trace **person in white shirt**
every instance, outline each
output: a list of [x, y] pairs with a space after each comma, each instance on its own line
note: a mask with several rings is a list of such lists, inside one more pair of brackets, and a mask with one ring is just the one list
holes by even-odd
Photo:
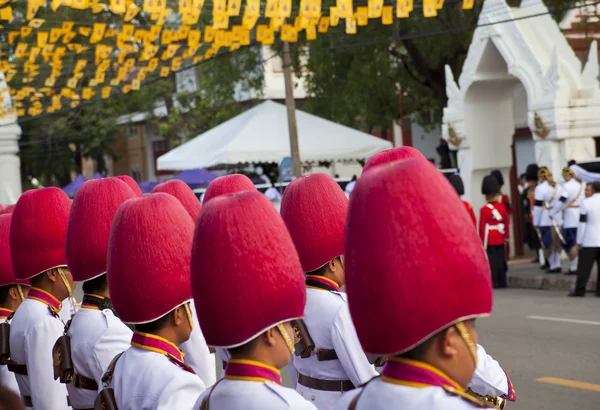
[[[600, 181], [596, 181], [591, 184], [593, 194], [582, 201], [580, 209], [580, 221], [577, 236], [577, 246], [579, 249], [579, 260], [577, 270], [577, 279], [574, 290], [568, 296], [581, 297], [585, 295], [586, 287], [595, 261], [600, 270]], [[598, 281], [596, 289], [596, 296], [600, 297], [600, 281]]]
[[351, 193], [356, 185], [357, 177], [358, 176], [354, 175], [353, 176], [350, 182], [346, 185], [345, 190], [344, 190], [347, 197], [349, 198]]
[[566, 275], [572, 275], [576, 274], [578, 260], [576, 247], [577, 231], [579, 220], [581, 202], [584, 198], [584, 192], [585, 184], [582, 183], [574, 172], [566, 166], [563, 170], [563, 177], [565, 181], [562, 185], [562, 194], [558, 200], [562, 203], [563, 215], [563, 237], [565, 240], [563, 247], [570, 260], [570, 268]]
[[96, 400], [96, 408], [117, 408], [121, 410], [191, 410], [198, 397], [206, 388], [204, 383], [184, 361], [184, 353], [177, 347], [190, 338], [194, 321], [189, 304], [192, 297], [190, 282], [190, 259], [194, 225], [186, 210], [177, 199], [167, 193], [157, 193], [129, 200], [121, 205], [112, 223], [108, 252], [107, 275], [111, 299], [116, 312], [124, 323], [134, 324], [135, 329], [128, 349], [113, 359], [102, 379], [99, 396]]
[[27, 408], [38, 410], [64, 410], [69, 409], [66, 387], [53, 377], [53, 347], [58, 338], [63, 334], [65, 324], [61, 320], [59, 315], [62, 305], [61, 301], [73, 295], [74, 285], [72, 277], [66, 263], [64, 245], [71, 201], [63, 191], [54, 187], [28, 190], [19, 199], [12, 216], [10, 234], [10, 245], [11, 257], [16, 279], [22, 280], [31, 279], [31, 286], [27, 298], [17, 309], [10, 326], [10, 359], [9, 369], [15, 373], [20, 392], [24, 403]]
[[5, 345], [1, 340], [9, 335], [4, 331], [8, 329], [14, 312], [23, 301], [27, 295], [29, 288], [29, 280], [20, 281], [15, 278], [10, 255], [9, 233], [10, 231], [11, 213], [0, 215], [0, 387], [4, 387], [19, 395], [19, 388], [14, 373], [10, 372], [7, 365], [3, 362], [3, 358], [10, 353], [2, 351]]

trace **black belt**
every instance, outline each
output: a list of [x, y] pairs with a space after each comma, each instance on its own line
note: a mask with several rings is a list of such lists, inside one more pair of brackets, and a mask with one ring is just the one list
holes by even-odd
[[323, 391], [346, 392], [356, 388], [350, 380], [325, 380], [313, 378], [302, 374], [298, 373], [298, 384], [313, 389]]
[[[22, 396], [22, 398], [23, 402], [26, 407], [33, 407], [33, 404], [31, 396]], [[71, 406], [70, 398], [71, 397], [67, 396], [67, 402], [68, 406]], [[95, 410], [93, 409], [76, 409], [79, 410]]]
[[73, 377], [72, 383], [75, 388], [79, 388], [81, 389], [97, 391], [98, 389], [98, 385], [96, 381], [90, 378], [81, 375], [76, 373]]
[[10, 361], [7, 365], [8, 370], [11, 372], [22, 375], [28, 375], [27, 369], [27, 365], [21, 365], [14, 363], [10, 363]]

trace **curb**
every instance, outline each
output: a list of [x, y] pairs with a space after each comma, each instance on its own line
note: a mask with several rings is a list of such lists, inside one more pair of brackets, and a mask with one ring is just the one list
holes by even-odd
[[[513, 288], [535, 289], [571, 291], [573, 289], [575, 282], [575, 276], [565, 276], [561, 274], [557, 274], [553, 275], [549, 274], [527, 275], [511, 274], [509, 271], [508, 276], [508, 287]], [[588, 282], [587, 291], [594, 291], [596, 287], [596, 279], [592, 279]]]

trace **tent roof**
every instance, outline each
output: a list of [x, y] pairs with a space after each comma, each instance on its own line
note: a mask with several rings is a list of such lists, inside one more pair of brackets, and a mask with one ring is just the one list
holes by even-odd
[[[286, 106], [268, 100], [194, 138], [158, 158], [156, 167], [160, 170], [182, 170], [208, 167], [220, 164], [231, 164], [253, 162], [281, 162], [283, 158], [290, 156], [290, 148]], [[296, 110], [296, 116], [299, 139], [300, 156], [302, 161], [360, 159], [369, 157], [392, 146], [390, 142], [356, 130], [301, 111]]]
[[74, 196], [80, 187], [86, 182], [86, 178], [81, 174], [78, 174], [76, 178], [70, 183], [61, 189], [69, 196]]

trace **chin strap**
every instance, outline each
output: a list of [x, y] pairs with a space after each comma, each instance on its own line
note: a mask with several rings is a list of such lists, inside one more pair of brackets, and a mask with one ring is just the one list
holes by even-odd
[[67, 280], [63, 270], [61, 267], [57, 267], [59, 268], [56, 268], [61, 279], [68, 293], [71, 298], [73, 297], [73, 291], [68, 280]]
[[456, 324], [455, 323], [455, 327], [458, 331], [461, 337], [464, 341], [468, 349], [474, 360], [475, 366], [477, 366], [477, 348], [470, 335], [464, 323], [465, 322], [460, 322]]
[[190, 328], [193, 329], [194, 327], [194, 322], [193, 322], [191, 310], [189, 306], [189, 302], [185, 304], [184, 305], [184, 309], [187, 317], [190, 324]]
[[21, 299], [21, 301], [24, 301], [25, 299], [24, 294], [22, 290], [22, 288], [20, 284], [17, 284], [17, 290], [19, 295]]
[[293, 342], [290, 337], [290, 336], [284, 327], [283, 324], [279, 324], [276, 326], [284, 340], [286, 344], [292, 355], [295, 353], [295, 347]]

